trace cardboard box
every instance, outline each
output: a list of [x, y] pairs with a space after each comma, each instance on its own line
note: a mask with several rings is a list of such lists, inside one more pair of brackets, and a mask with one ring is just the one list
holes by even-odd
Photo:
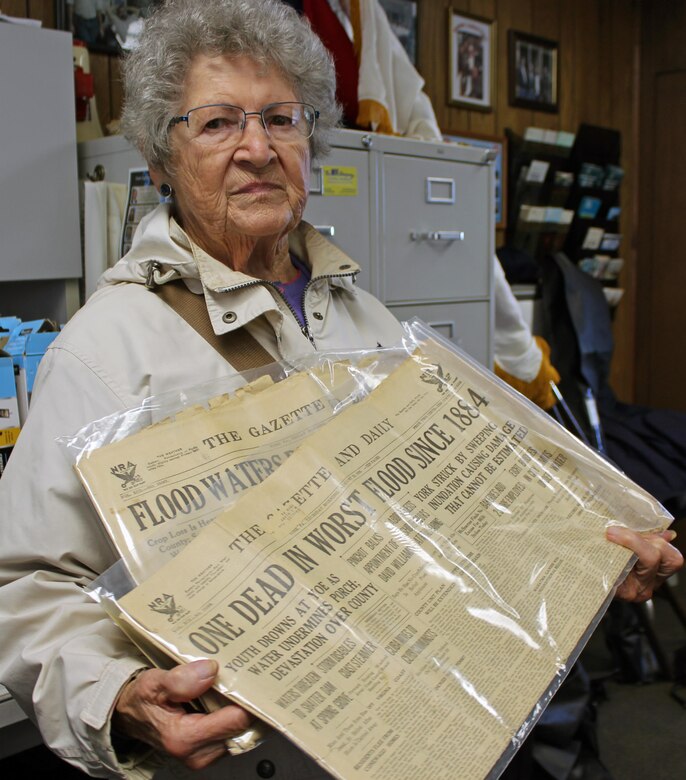
[[15, 381], [14, 363], [12, 357], [0, 357], [0, 449], [11, 448], [16, 442], [20, 429], [20, 421]]
[[33, 387], [39, 363], [48, 347], [59, 333], [54, 332], [29, 333], [22, 337], [24, 341], [22, 354], [12, 356], [15, 366], [16, 391], [19, 410], [20, 423], [23, 425], [28, 414]]
[[10, 316], [5, 317], [0, 317], [0, 350], [4, 349], [5, 345], [6, 345], [13, 330], [21, 323], [20, 317]]

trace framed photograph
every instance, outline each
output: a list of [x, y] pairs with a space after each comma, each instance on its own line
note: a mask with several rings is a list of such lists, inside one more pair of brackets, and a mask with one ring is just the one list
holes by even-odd
[[516, 31], [510, 30], [508, 36], [508, 45], [509, 61], [508, 66], [509, 100], [510, 105], [524, 107], [540, 111], [557, 112], [559, 103], [558, 87], [559, 83], [559, 44], [553, 41]]
[[495, 65], [495, 21], [449, 9], [449, 90], [448, 103], [483, 111], [491, 111], [494, 105]]
[[449, 131], [443, 135], [444, 140], [466, 146], [492, 150], [496, 155], [493, 163], [495, 172], [495, 229], [505, 229], [507, 221], [507, 147], [506, 138], [458, 131], [453, 132]]
[[96, 0], [80, 3], [73, 0], [54, 0], [56, 28], [71, 32], [74, 38], [84, 43], [90, 51], [112, 54], [119, 54], [135, 47], [146, 17], [155, 5], [159, 4], [163, 0]]
[[405, 49], [412, 64], [416, 67], [417, 63], [417, 0], [379, 0], [380, 4], [385, 12], [393, 31]]

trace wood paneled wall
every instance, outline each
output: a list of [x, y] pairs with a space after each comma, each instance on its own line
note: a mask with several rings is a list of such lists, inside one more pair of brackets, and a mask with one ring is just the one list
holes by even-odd
[[[418, 68], [427, 83], [425, 89], [432, 101], [440, 127], [445, 131], [465, 131], [502, 136], [508, 127], [520, 134], [530, 125], [553, 129], [573, 131], [583, 122], [614, 128], [622, 132], [622, 164], [626, 172], [621, 192], [624, 270], [620, 281], [626, 292], [615, 316], [615, 353], [612, 376], [613, 387], [623, 400], [633, 400], [635, 373], [636, 254], [637, 140], [639, 43], [641, 0], [418, 0], [419, 12]], [[448, 105], [448, 10], [451, 6], [457, 10], [496, 20], [497, 42], [495, 107], [493, 111], [485, 113]], [[560, 45], [560, 80], [559, 113], [553, 114], [512, 107], [508, 105], [507, 34], [510, 28], [558, 41]], [[121, 96], [118, 58], [91, 52], [90, 62], [95, 81], [99, 116], [103, 127], [119, 115]], [[0, 0], [3, 13], [40, 18], [47, 27], [55, 26], [53, 0]]]
[[[636, 244], [637, 142], [635, 128], [638, 109], [638, 47], [640, 28], [640, 0], [467, 0], [420, 0], [418, 68], [426, 81], [426, 90], [432, 101], [442, 131], [465, 131], [502, 136], [508, 127], [521, 135], [528, 126], [575, 132], [581, 122], [617, 129], [622, 133], [622, 165], [626, 171], [621, 190], [623, 244], [620, 252], [626, 263], [620, 282], [626, 293], [616, 312], [614, 324], [615, 350], [612, 371], [612, 385], [622, 400], [633, 401], [635, 372]], [[496, 62], [496, 89], [494, 110], [486, 113], [448, 105], [448, 14], [450, 8], [495, 20], [497, 41]], [[508, 104], [508, 62], [507, 39], [510, 28], [560, 42], [559, 112], [554, 114], [513, 107]], [[498, 244], [505, 238], [498, 235]]]
[[686, 0], [662, 0], [658, 3], [644, 2], [641, 25], [641, 93], [640, 124], [641, 150], [639, 174], [641, 184], [638, 201], [641, 228], [639, 236], [637, 277], [640, 291], [636, 315], [637, 327], [636, 361], [637, 373], [636, 397], [638, 402], [651, 406], [686, 410], [686, 363], [679, 345], [686, 329], [684, 240], [683, 217], [686, 206], [686, 158], [683, 151], [686, 134]]
[[31, 18], [40, 20], [45, 27], [51, 28], [55, 28], [55, 13], [53, 0], [0, 0], [0, 8], [4, 14], [17, 17], [26, 18]]

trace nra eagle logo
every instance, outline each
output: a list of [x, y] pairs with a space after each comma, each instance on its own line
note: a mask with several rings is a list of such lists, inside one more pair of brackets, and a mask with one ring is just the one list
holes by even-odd
[[148, 604], [149, 608], [153, 611], [162, 614], [167, 615], [170, 622], [180, 613], [180, 609], [176, 605], [174, 596], [169, 594], [162, 594], [161, 596], [156, 598]]
[[115, 465], [110, 470], [113, 475], [123, 481], [121, 487], [125, 488], [142, 482], [142, 480], [136, 473], [137, 465], [129, 461], [128, 463]]
[[450, 379], [449, 375], [445, 376], [441, 364], [431, 364], [430, 368], [425, 369], [421, 372], [420, 379], [427, 384], [436, 385], [439, 393], [444, 392], [446, 384]]

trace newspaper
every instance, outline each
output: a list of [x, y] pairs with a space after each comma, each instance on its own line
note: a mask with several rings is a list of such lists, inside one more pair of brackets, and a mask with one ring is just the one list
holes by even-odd
[[108, 446], [90, 450], [75, 463], [77, 473], [93, 502], [114, 546], [136, 581], [141, 581], [178, 552], [222, 511], [248, 489], [258, 484], [284, 462], [308, 432], [330, 419], [337, 395], [351, 381], [344, 367], [329, 377], [324, 370], [298, 373], [275, 384], [267, 375], [234, 392], [211, 399], [206, 406], [196, 405]]
[[309, 435], [283, 465], [219, 516], [163, 568], [116, 602], [122, 620], [179, 663], [209, 656], [220, 663], [216, 689], [281, 731], [339, 779], [495, 777], [502, 771], [564, 677], [633, 560], [629, 551], [605, 541], [604, 528], [615, 521], [640, 530], [667, 527], [670, 516], [644, 491], [495, 378], [431, 338], [364, 399]]

